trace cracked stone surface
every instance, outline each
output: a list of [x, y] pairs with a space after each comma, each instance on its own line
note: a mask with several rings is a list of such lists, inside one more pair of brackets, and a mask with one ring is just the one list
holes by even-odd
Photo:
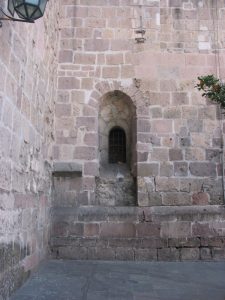
[[66, 300], [129, 300], [197, 300], [225, 300], [225, 286], [224, 282], [225, 274], [225, 262], [195, 262], [169, 263], [165, 262], [161, 263], [155, 262], [130, 262], [78, 261], [50, 260], [41, 265], [38, 271], [32, 275], [25, 285], [12, 296], [10, 300], [51, 300], [55, 299]]

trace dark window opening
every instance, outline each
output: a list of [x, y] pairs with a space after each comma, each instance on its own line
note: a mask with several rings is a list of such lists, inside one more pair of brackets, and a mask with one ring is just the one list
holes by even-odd
[[111, 130], [109, 134], [109, 163], [117, 163], [121, 162], [122, 163], [126, 163], [126, 135], [123, 129], [116, 127]]

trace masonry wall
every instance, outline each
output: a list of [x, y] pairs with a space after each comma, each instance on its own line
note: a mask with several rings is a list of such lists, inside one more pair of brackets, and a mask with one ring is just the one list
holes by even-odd
[[[222, 124], [220, 110], [216, 105], [206, 101], [194, 87], [198, 76], [212, 73], [224, 78], [224, 13], [225, 1], [154, 0], [110, 0], [106, 1], [66, 0], [63, 3], [60, 24], [61, 29], [60, 33], [58, 77], [58, 91], [56, 107], [56, 142], [54, 148], [54, 159], [58, 161], [75, 161], [82, 165], [83, 170], [82, 179], [79, 179], [79, 196], [73, 188], [76, 184], [71, 184], [69, 193], [74, 192], [76, 196], [72, 205], [96, 205], [95, 192], [95, 178], [98, 174], [99, 162], [98, 117], [101, 101], [108, 92], [119, 90], [131, 97], [137, 111], [137, 160], [138, 202], [139, 206], [171, 205], [194, 205], [223, 204], [221, 151], [222, 139]], [[146, 32], [144, 43], [137, 43], [138, 34], [134, 31], [140, 26], [140, 15]]]
[[53, 124], [54, 103], [56, 84], [56, 54], [58, 35], [58, 4], [51, 1], [47, 4], [46, 16], [42, 19], [37, 21], [35, 25], [31, 24], [14, 23], [5, 21], [0, 29], [0, 157], [0, 298], [4, 299], [24, 281], [29, 274], [46, 255], [49, 236], [50, 219], [49, 214], [51, 202], [50, 194], [51, 190], [51, 180], [50, 163], [52, 158]]

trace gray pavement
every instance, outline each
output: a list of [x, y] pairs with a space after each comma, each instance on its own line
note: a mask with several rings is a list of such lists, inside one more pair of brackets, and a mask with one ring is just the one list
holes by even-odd
[[39, 269], [10, 300], [67, 300], [140, 300], [225, 300], [225, 262], [127, 262], [79, 261], [51, 260], [42, 264]]

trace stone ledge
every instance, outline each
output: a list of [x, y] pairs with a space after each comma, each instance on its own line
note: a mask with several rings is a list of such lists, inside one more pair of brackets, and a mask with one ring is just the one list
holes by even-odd
[[76, 162], [66, 161], [60, 161], [58, 162], [54, 162], [53, 165], [53, 176], [60, 177], [70, 177], [74, 175], [82, 176], [82, 165]]

